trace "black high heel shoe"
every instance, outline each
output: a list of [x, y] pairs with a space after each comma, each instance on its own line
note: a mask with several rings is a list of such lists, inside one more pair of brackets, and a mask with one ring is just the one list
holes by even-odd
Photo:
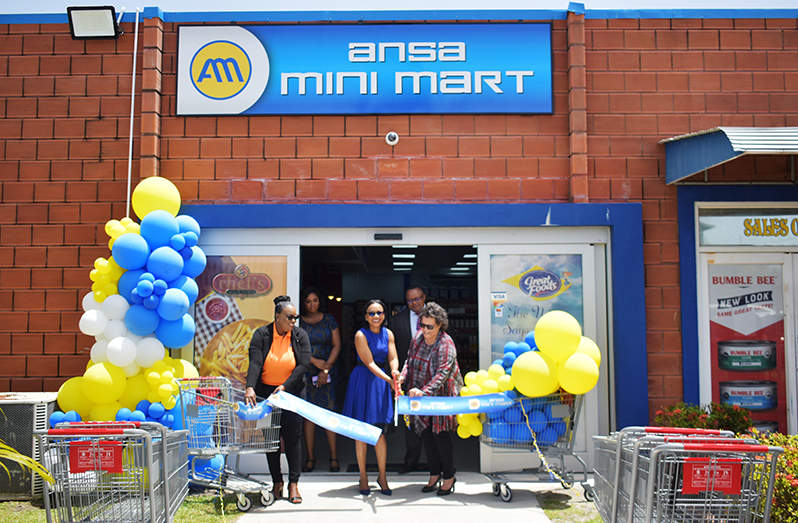
[[430, 485], [426, 485], [420, 490], [424, 493], [429, 493], [434, 491], [439, 488], [443, 481], [439, 478], [434, 484]]
[[438, 489], [437, 494], [439, 496], [445, 496], [450, 494], [454, 492], [455, 489], [456, 479], [455, 477], [450, 488], [448, 489], [443, 489], [442, 486]]

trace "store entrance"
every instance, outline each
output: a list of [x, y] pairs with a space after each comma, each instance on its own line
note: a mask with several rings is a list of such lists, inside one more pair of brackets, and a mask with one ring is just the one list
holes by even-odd
[[[457, 346], [459, 366], [463, 375], [470, 370], [478, 370], [477, 273], [477, 251], [474, 245], [446, 246], [401, 245], [397, 246], [311, 246], [300, 248], [300, 289], [313, 286], [322, 294], [323, 309], [332, 314], [338, 323], [342, 346], [337, 365], [336, 409], [340, 412], [344, 402], [349, 373], [357, 362], [353, 335], [363, 326], [364, 306], [371, 299], [382, 299], [388, 310], [388, 327], [392, 329], [391, 316], [406, 308], [405, 289], [418, 286], [424, 291], [427, 301], [435, 301], [448, 310], [450, 327], [447, 331]], [[463, 471], [479, 471], [479, 447], [477, 438], [461, 439], [454, 435], [455, 467]], [[388, 430], [388, 471], [395, 472], [402, 466], [405, 449], [404, 433], [408, 429], [400, 417], [399, 428]], [[317, 427], [314, 446], [316, 459], [314, 472], [324, 473], [329, 471], [329, 449], [325, 432]], [[338, 437], [338, 453], [342, 472], [357, 472], [354, 443], [351, 439]], [[369, 469], [376, 469], [376, 458], [372, 448], [368, 454]], [[420, 473], [426, 474], [426, 455], [422, 451]]]

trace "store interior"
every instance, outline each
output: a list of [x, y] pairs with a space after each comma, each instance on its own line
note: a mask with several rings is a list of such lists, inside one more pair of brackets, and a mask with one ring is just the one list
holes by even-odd
[[[390, 313], [387, 324], [390, 329], [390, 317], [405, 308], [405, 289], [417, 286], [424, 290], [427, 301], [435, 301], [448, 309], [450, 326], [447, 331], [456, 343], [461, 374], [478, 369], [477, 288], [477, 246], [411, 246], [360, 246], [302, 247], [300, 251], [301, 275], [300, 288], [315, 287], [323, 296], [323, 310], [332, 314], [339, 325], [342, 345], [337, 364], [339, 376], [337, 406], [339, 412], [344, 402], [349, 371], [357, 362], [353, 339], [356, 331], [364, 325], [364, 306], [370, 299], [381, 299]], [[479, 452], [478, 437], [464, 440], [453, 434], [456, 470], [479, 471]], [[408, 429], [400, 416], [398, 428], [387, 432], [388, 472], [396, 472], [403, 463], [405, 448], [403, 432]], [[354, 441], [338, 436], [338, 449], [341, 472], [357, 473]], [[317, 428], [315, 448], [316, 460], [314, 473], [328, 473], [330, 453], [323, 429]], [[371, 447], [368, 454], [368, 469], [376, 471], [376, 458]], [[419, 473], [426, 474], [426, 454], [422, 452]]]

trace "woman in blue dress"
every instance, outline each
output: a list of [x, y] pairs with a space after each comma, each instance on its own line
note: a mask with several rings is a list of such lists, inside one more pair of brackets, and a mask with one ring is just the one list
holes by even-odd
[[[308, 287], [301, 292], [300, 299], [301, 314], [299, 326], [308, 334], [311, 345], [311, 364], [306, 376], [306, 401], [328, 410], [335, 411], [336, 407], [337, 375], [335, 364], [340, 352], [341, 346], [338, 324], [330, 313], [322, 313], [320, 309], [321, 295], [314, 287]], [[310, 420], [304, 420], [304, 437], [308, 455], [302, 472], [313, 472], [316, 460], [314, 446], [316, 427]], [[337, 434], [329, 430], [325, 430], [330, 450], [330, 472], [340, 472], [340, 465], [337, 452]]]
[[[394, 377], [399, 375], [398, 360], [393, 333], [383, 325], [386, 320], [384, 303], [379, 300], [370, 300], [365, 307], [365, 319], [367, 327], [360, 329], [355, 336], [355, 341], [358, 363], [350, 376], [343, 413], [346, 416], [380, 427], [383, 431], [375, 446], [378, 466], [378, 485], [382, 494], [391, 495], [386, 476], [387, 445], [385, 437], [385, 429], [393, 418], [393, 389]], [[366, 466], [367, 446], [366, 442], [356, 441], [356, 453], [360, 476], [359, 481], [360, 494], [370, 495]], [[387, 362], [391, 375], [382, 369]]]

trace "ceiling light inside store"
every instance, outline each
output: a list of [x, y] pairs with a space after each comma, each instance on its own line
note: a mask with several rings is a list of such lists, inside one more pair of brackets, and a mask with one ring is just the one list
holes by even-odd
[[466, 258], [477, 258], [478, 255], [476, 254], [464, 254], [463, 257]]
[[467, 267], [466, 267], [453, 267], [449, 270], [454, 271], [467, 271], [471, 269]]
[[394, 261], [393, 264], [395, 266], [410, 266], [414, 265], [414, 262], [406, 262]]
[[113, 6], [74, 6], [66, 8], [69, 20], [70, 32], [73, 39], [109, 39], [116, 38], [123, 33], [122, 28], [117, 23], [115, 10]]
[[419, 246], [415, 245], [393, 245], [392, 247], [395, 249], [415, 249]]
[[412, 267], [394, 267], [394, 271], [408, 271], [412, 270]]
[[397, 254], [395, 253], [391, 255], [394, 258], [413, 259], [417, 256], [414, 254]]
[[477, 262], [467, 262], [459, 261], [455, 263], [459, 266], [473, 266], [477, 265]]

